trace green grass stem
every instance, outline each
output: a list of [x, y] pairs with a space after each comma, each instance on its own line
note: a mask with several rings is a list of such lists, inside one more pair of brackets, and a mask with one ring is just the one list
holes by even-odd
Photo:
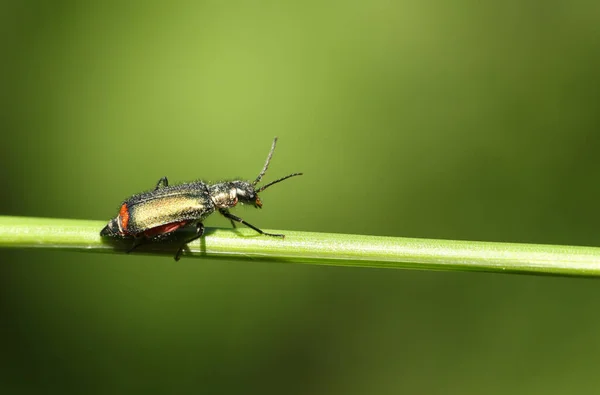
[[[444, 270], [475, 271], [564, 275], [573, 276], [600, 276], [600, 248], [594, 247], [526, 244], [389, 237], [275, 230], [266, 231], [286, 234], [285, 240], [262, 236], [247, 228], [229, 229], [207, 228], [206, 236], [189, 244], [182, 258], [215, 258], [269, 261], [344, 266]], [[25, 249], [36, 248], [83, 251], [88, 252], [123, 253], [131, 243], [113, 242], [99, 237], [99, 230], [105, 225], [104, 221], [58, 219], [0, 216], [0, 247]], [[152, 243], [140, 247], [134, 254], [174, 254], [178, 244], [168, 243]]]

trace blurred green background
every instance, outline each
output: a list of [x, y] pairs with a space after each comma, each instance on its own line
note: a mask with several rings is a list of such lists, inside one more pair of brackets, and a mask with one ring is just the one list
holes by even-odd
[[[404, 1], [190, 2], [3, 1], [0, 12], [3, 50], [0, 97], [2, 214], [109, 220], [124, 197], [152, 187], [164, 175], [172, 182], [196, 179], [255, 178], [276, 135], [281, 138], [266, 181], [298, 170], [306, 173], [263, 193], [264, 210], [236, 209], [236, 213], [261, 228], [418, 237], [600, 246], [598, 198], [600, 194], [600, 3], [591, 0], [478, 2], [473, 0], [412, 2]], [[428, 394], [538, 394], [597, 393], [600, 356], [600, 282], [588, 279], [331, 267], [182, 259], [179, 263], [164, 257], [0, 250], [0, 393], [117, 393]], [[217, 214], [207, 221], [207, 226], [229, 227]]]

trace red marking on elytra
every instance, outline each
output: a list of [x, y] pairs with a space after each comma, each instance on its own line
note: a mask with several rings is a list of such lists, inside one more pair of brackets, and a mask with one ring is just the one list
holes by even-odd
[[122, 229], [126, 230], [127, 228], [128, 223], [129, 219], [129, 215], [128, 208], [126, 204], [123, 204], [120, 209], [119, 214]]
[[146, 237], [152, 237], [158, 235], [169, 233], [170, 233], [182, 227], [187, 224], [187, 221], [182, 221], [180, 222], [176, 222], [163, 225], [149, 229], [143, 232]]

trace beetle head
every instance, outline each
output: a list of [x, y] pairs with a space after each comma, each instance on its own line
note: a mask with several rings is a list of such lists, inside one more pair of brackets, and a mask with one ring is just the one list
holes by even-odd
[[257, 194], [273, 185], [294, 176], [302, 175], [302, 173], [294, 173], [271, 182], [260, 187], [256, 186], [261, 180], [267, 170], [277, 142], [277, 138], [275, 138], [264, 166], [256, 179], [252, 182], [237, 180], [216, 184], [211, 187], [211, 196], [216, 206], [220, 208], [227, 208], [232, 207], [239, 203], [252, 205], [257, 208], [262, 208], [262, 202]]
[[247, 204], [252, 205], [257, 208], [262, 208], [262, 203], [253, 184], [249, 182], [245, 181], [232, 181], [232, 189], [238, 201], [243, 204]]

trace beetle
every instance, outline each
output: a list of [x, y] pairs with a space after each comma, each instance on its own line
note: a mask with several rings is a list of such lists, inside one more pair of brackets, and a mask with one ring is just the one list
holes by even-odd
[[125, 200], [120, 207], [118, 215], [110, 221], [100, 232], [101, 236], [123, 239], [134, 239], [133, 244], [127, 252], [131, 252], [145, 241], [158, 241], [168, 237], [178, 230], [187, 227], [195, 226], [195, 233], [180, 246], [173, 258], [178, 261], [186, 245], [204, 235], [203, 220], [216, 211], [230, 220], [233, 228], [238, 221], [262, 235], [284, 238], [285, 235], [268, 233], [230, 213], [229, 209], [235, 207], [238, 203], [252, 205], [256, 208], [262, 208], [262, 202], [257, 194], [273, 185], [292, 177], [301, 175], [304, 173], [293, 173], [259, 187], [256, 185], [261, 181], [267, 170], [277, 143], [277, 137], [275, 137], [265, 163], [257, 178], [253, 181], [233, 180], [211, 184], [201, 181], [170, 185], [166, 176], [159, 179], [154, 189], [134, 195]]

